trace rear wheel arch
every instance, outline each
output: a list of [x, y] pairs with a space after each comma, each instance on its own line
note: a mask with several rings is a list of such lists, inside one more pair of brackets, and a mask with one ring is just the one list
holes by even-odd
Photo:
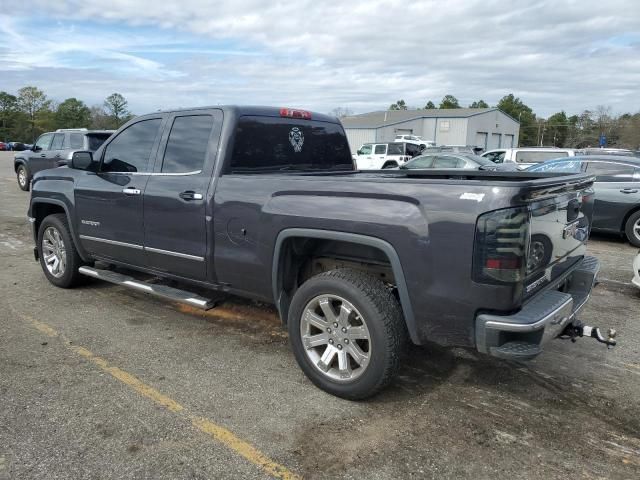
[[398, 255], [394, 247], [384, 240], [375, 237], [345, 232], [299, 228], [292, 228], [281, 231], [277, 237], [274, 250], [272, 270], [272, 286], [274, 302], [278, 310], [283, 323], [287, 322], [288, 315], [291, 299], [297, 288], [298, 275], [303, 265], [296, 261], [296, 254], [295, 249], [308, 242], [337, 242], [342, 245], [349, 245], [365, 249], [387, 260], [393, 276], [390, 280], [395, 285], [406, 325], [411, 338], [414, 343], [419, 343], [415, 320], [403, 269]]

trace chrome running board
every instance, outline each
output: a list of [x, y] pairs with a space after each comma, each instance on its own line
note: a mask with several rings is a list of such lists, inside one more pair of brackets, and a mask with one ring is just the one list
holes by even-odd
[[85, 266], [79, 267], [79, 273], [88, 276], [150, 294], [170, 300], [186, 304], [204, 310], [209, 310], [215, 306], [216, 301], [212, 299], [208, 299], [187, 291], [163, 285], [149, 284], [138, 280], [132, 277], [108, 270], [98, 269]]

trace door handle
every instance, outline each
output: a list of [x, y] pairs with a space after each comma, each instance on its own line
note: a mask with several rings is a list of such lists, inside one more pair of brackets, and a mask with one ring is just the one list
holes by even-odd
[[179, 195], [179, 197], [186, 201], [197, 200], [201, 200], [203, 199], [203, 195], [190, 190], [182, 192]]
[[135, 195], [140, 195], [142, 191], [134, 187], [127, 187], [122, 190], [122, 192], [126, 195], [132, 196]]
[[46, 157], [46, 154], [43, 153], [39, 156], [43, 158]]
[[638, 189], [636, 189], [626, 188], [619, 191], [622, 193], [629, 194], [633, 193], [637, 193], [638, 191]]
[[60, 158], [61, 156], [62, 155], [59, 154], [55, 155], [55, 158]]

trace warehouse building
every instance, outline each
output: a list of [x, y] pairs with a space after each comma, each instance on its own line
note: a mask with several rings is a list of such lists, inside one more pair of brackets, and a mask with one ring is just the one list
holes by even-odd
[[373, 112], [341, 118], [353, 154], [364, 143], [378, 142], [383, 143], [392, 142], [398, 134], [412, 134], [434, 142], [438, 145], [471, 145], [486, 149], [518, 147], [519, 122], [497, 108], [462, 108], [456, 109], [394, 110]]

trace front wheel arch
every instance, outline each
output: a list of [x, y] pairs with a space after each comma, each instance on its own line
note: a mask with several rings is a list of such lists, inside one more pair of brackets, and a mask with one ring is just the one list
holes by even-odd
[[34, 219], [34, 228], [35, 232], [38, 232], [39, 226], [46, 216], [56, 213], [64, 214], [66, 217], [68, 227], [75, 246], [83, 262], [87, 262], [91, 261], [91, 257], [84, 249], [80, 242], [68, 208], [66, 204], [60, 200], [47, 198], [45, 199], [39, 199], [37, 198], [32, 201], [30, 212], [31, 210], [31, 215]]

